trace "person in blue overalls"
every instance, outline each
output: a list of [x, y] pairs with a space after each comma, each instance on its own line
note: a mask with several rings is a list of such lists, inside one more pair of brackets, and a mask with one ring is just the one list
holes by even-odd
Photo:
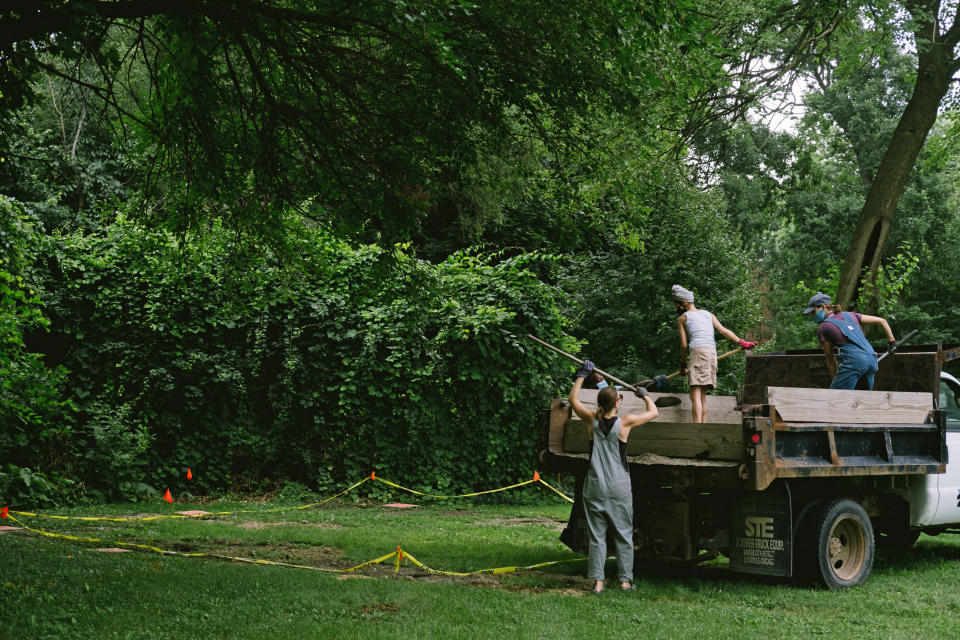
[[606, 541], [608, 526], [613, 532], [621, 591], [633, 590], [633, 509], [632, 488], [626, 453], [626, 445], [630, 430], [658, 417], [658, 409], [644, 387], [638, 387], [637, 394], [645, 400], [645, 412], [619, 416], [619, 411], [623, 397], [614, 386], [606, 386], [597, 393], [597, 411], [590, 410], [578, 399], [585, 379], [595, 367], [591, 361], [585, 359], [569, 395], [569, 403], [580, 419], [592, 426], [592, 441], [589, 466], [584, 482], [582, 494], [588, 531], [588, 564], [587, 577], [595, 582], [592, 592], [599, 595], [604, 589], [604, 567], [607, 555]]
[[[889, 325], [885, 319], [881, 317], [843, 311], [839, 305], [832, 305], [830, 297], [822, 293], [818, 293], [809, 300], [807, 308], [803, 312], [804, 316], [812, 314], [814, 321], [818, 323], [817, 333], [819, 342], [827, 357], [827, 367], [833, 377], [830, 389], [873, 389], [874, 377], [878, 367], [878, 359], [873, 347], [867, 340], [863, 330], [863, 325], [878, 325], [882, 327], [888, 339], [888, 350], [895, 341]], [[839, 366], [833, 351], [835, 347], [840, 354]]]

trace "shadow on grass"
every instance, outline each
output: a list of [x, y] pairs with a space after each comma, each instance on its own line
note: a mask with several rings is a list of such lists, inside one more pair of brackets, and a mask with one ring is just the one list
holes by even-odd
[[938, 564], [948, 561], [960, 561], [960, 537], [948, 534], [942, 534], [936, 537], [924, 535], [914, 546], [904, 549], [878, 549], [875, 566], [879, 565], [883, 568], [891, 570], [919, 570], [934, 564]]

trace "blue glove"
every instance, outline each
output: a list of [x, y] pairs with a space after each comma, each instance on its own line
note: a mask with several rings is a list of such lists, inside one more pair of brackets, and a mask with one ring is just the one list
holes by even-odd
[[666, 375], [658, 375], [654, 377], [654, 386], [659, 389], [664, 387], [668, 383]]
[[584, 360], [581, 369], [577, 372], [576, 377], [581, 378], [586, 378], [593, 370], [596, 366], [589, 360]]

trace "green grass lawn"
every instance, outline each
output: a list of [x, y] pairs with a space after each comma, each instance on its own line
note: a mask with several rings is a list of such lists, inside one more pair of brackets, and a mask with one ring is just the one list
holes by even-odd
[[[598, 597], [586, 595], [585, 563], [556, 540], [570, 506], [503, 507], [436, 504], [405, 511], [381, 507], [324, 506], [316, 509], [225, 516], [209, 520], [166, 520], [125, 523], [61, 521], [23, 517], [24, 524], [60, 533], [102, 539], [103, 543], [65, 541], [22, 531], [0, 535], [0, 637], [21, 638], [493, 638], [772, 638], [842, 637], [853, 638], [950, 638], [960, 636], [960, 538], [923, 536], [910, 552], [880, 553], [866, 586], [843, 592], [818, 591], [776, 581], [732, 574], [721, 560], [696, 568], [640, 572], [635, 593], [610, 591]], [[523, 566], [550, 560], [575, 560], [532, 571], [461, 577], [432, 576], [405, 563], [397, 576], [391, 562], [352, 575], [141, 552], [117, 554], [95, 551], [118, 542], [136, 542], [184, 552], [204, 552], [342, 569], [403, 548], [434, 569], [465, 571], [504, 566]], [[75, 515], [128, 515], [198, 508], [213, 512], [269, 508], [265, 505], [226, 503], [200, 505], [155, 503], [135, 510], [115, 506], [57, 512]]]

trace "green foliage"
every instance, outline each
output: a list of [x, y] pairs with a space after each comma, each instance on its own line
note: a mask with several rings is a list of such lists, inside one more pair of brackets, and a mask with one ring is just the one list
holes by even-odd
[[[0, 10], [9, 29], [0, 41], [0, 109], [8, 110], [37, 101], [47, 88], [30, 82], [54, 71], [77, 85], [92, 87], [125, 137], [122, 150], [151, 193], [165, 204], [143, 213], [186, 230], [218, 216], [229, 226], [270, 237], [288, 205], [315, 202], [305, 213], [329, 226], [386, 245], [406, 240], [436, 203], [448, 199], [476, 224], [498, 219], [497, 198], [519, 188], [510, 164], [517, 148], [544, 143], [561, 159], [592, 146], [596, 131], [592, 124], [616, 113], [632, 121], [654, 123], [665, 109], [681, 120], [692, 99], [727, 81], [709, 20], [696, 0], [653, 3], [575, 0], [563, 3], [396, 0], [332, 5], [316, 1], [267, 0], [237, 4], [226, 11], [218, 3], [201, 1], [182, 7], [133, 5], [120, 8], [107, 3], [49, 3], [33, 11]], [[560, 180], [553, 186], [576, 194], [576, 184]], [[9, 136], [17, 127], [0, 127], [0, 133]]]
[[68, 452], [65, 445], [70, 436], [70, 425], [66, 414], [69, 404], [62, 399], [60, 392], [64, 371], [61, 367], [47, 368], [41, 355], [32, 351], [25, 340], [31, 332], [47, 332], [49, 322], [44, 314], [38, 293], [29, 281], [28, 254], [34, 247], [33, 225], [17, 204], [5, 198], [0, 198], [0, 335], [0, 430], [0, 458], [6, 463], [0, 469], [0, 495], [14, 495], [43, 502], [55, 493], [56, 485], [46, 474], [54, 476], [63, 469], [64, 457]]
[[[597, 238], [594, 251], [572, 256], [560, 284], [569, 294], [566, 311], [574, 320], [573, 334], [587, 343], [581, 352], [625, 381], [634, 382], [675, 371], [679, 363], [679, 332], [670, 293], [671, 284], [681, 284], [694, 291], [698, 307], [712, 311], [725, 326], [742, 336], [760, 332], [759, 293], [752, 274], [744, 268], [747, 258], [737, 235], [721, 211], [720, 192], [692, 190], [679, 179], [665, 180], [661, 189], [649, 193], [650, 214], [643, 226], [637, 226], [643, 249], [626, 247], [614, 228]], [[717, 388], [724, 393], [736, 393], [739, 368], [725, 360]], [[718, 349], [722, 350], [723, 337], [718, 337]]]
[[902, 297], [907, 287], [919, 269], [920, 257], [913, 254], [909, 245], [904, 245], [898, 254], [889, 258], [885, 262], [878, 270], [873, 281], [865, 280], [858, 294], [858, 298], [863, 300], [871, 308], [875, 308], [878, 314], [892, 320], [896, 320], [896, 310], [900, 306]]
[[[55, 265], [45, 286], [48, 309], [55, 322], [48, 356], [64, 363], [68, 370], [67, 389], [78, 408], [73, 445], [80, 452], [69, 469], [91, 495], [120, 496], [147, 489], [199, 492], [267, 489], [279, 482], [294, 481], [325, 491], [377, 471], [418, 487], [454, 492], [488, 488], [531, 475], [536, 455], [535, 418], [555, 389], [555, 374], [570, 369], [553, 356], [527, 351], [526, 332], [560, 344], [562, 322], [552, 292], [528, 269], [552, 258], [542, 254], [503, 255], [462, 252], [435, 266], [416, 259], [404, 248], [353, 247], [314, 229], [293, 227], [285, 258], [258, 252], [218, 227], [190, 244], [166, 233], [142, 228], [120, 218], [102, 234], [53, 236], [46, 239], [44, 262]], [[188, 466], [196, 477], [189, 484], [184, 476]]]

